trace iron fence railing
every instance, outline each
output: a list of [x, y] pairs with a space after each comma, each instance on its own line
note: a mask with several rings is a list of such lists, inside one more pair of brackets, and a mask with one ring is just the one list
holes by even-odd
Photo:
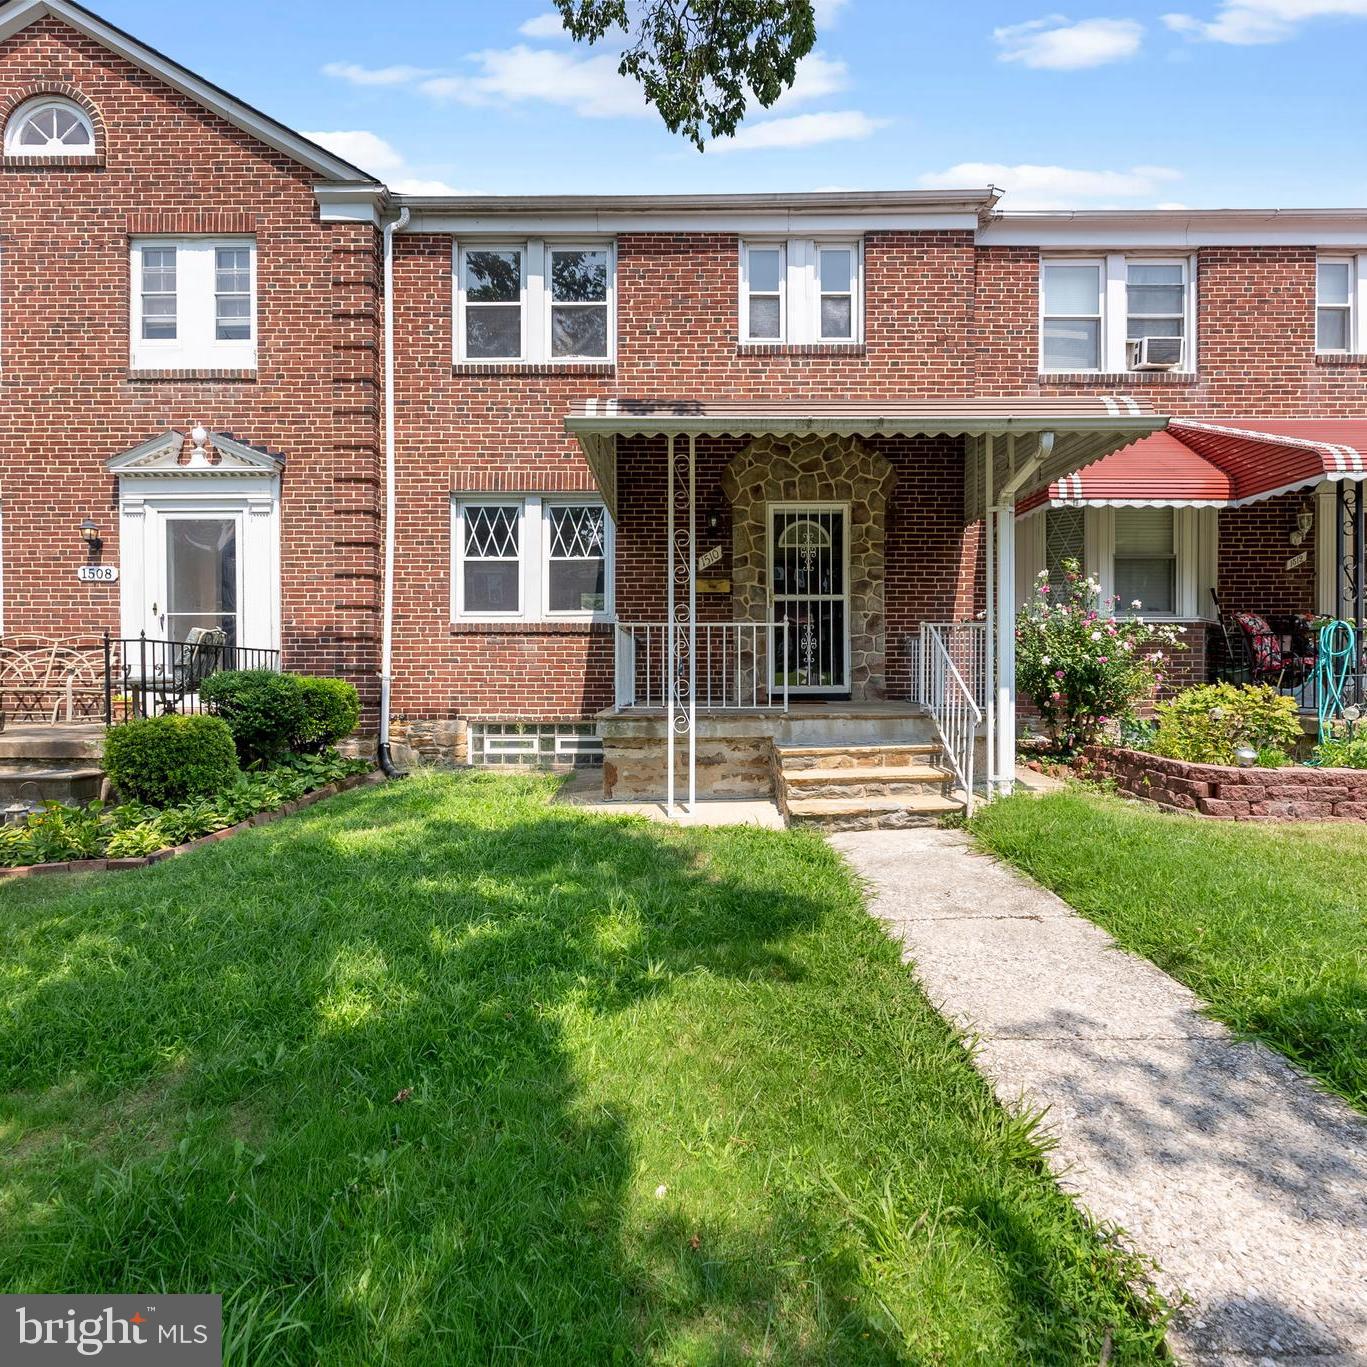
[[198, 691], [203, 680], [223, 670], [280, 669], [280, 650], [221, 644], [191, 643], [149, 638], [144, 634], [131, 639], [104, 635], [104, 723], [171, 713], [200, 713], [208, 710]]
[[929, 633], [934, 633], [940, 641], [978, 708], [985, 709], [987, 699], [987, 629], [984, 621], [963, 621], [959, 622], [925, 622], [917, 634], [910, 634], [904, 638], [904, 651], [914, 694], [912, 701], [930, 705], [928, 669], [932, 658], [926, 644]]
[[789, 679], [787, 670], [780, 670], [780, 679], [772, 680], [771, 661], [787, 661], [789, 653], [788, 622], [758, 622], [696, 623], [694, 659], [688, 661], [689, 627], [683, 623], [617, 623], [615, 631], [615, 702], [617, 709], [664, 709], [668, 699], [668, 632], [674, 631], [676, 668], [690, 674], [696, 681], [695, 703], [699, 709], [713, 711], [789, 710]]
[[922, 624], [919, 668], [923, 703], [933, 720], [945, 754], [956, 779], [964, 793], [966, 813], [972, 817], [974, 802], [974, 770], [976, 739], [983, 714], [951, 650], [954, 637], [942, 627], [934, 624]]

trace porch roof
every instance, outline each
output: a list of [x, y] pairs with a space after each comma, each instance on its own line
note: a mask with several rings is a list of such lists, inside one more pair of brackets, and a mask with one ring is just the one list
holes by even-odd
[[1058, 479], [1021, 500], [1019, 510], [1022, 516], [1048, 506], [1238, 507], [1332, 480], [1367, 480], [1367, 419], [1239, 419], [1224, 424], [1174, 417], [1167, 428]]
[[1078, 469], [1164, 427], [1168, 420], [1131, 396], [990, 397], [935, 400], [895, 399], [853, 402], [818, 400], [798, 402], [635, 399], [587, 400], [565, 418], [565, 429], [578, 440], [611, 511], [615, 514], [615, 441], [618, 436], [721, 435], [732, 436], [789, 435], [888, 436], [960, 436], [973, 446], [983, 437], [1054, 434], [1054, 443], [1039, 473], [1047, 480]]

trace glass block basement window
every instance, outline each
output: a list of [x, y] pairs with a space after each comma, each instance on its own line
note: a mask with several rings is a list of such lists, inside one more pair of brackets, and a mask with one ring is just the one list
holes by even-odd
[[490, 767], [584, 767], [602, 765], [602, 740], [596, 735], [593, 723], [515, 723], [472, 722], [469, 727], [469, 760], [472, 765]]

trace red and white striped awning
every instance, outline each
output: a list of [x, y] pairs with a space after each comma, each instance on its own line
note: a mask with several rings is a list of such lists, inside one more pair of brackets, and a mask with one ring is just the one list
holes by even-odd
[[1237, 507], [1337, 479], [1367, 480], [1367, 419], [1250, 419], [1221, 423], [1173, 418], [1166, 431], [1155, 433], [1057, 480], [1019, 501], [1021, 516], [1044, 507]]

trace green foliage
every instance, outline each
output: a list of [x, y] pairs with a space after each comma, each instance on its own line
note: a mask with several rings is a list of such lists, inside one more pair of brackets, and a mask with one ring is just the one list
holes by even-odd
[[294, 752], [319, 752], [354, 732], [360, 716], [359, 700], [354, 684], [333, 678], [279, 673], [267, 670], [223, 671], [206, 679], [200, 690], [201, 696], [230, 727], [243, 766], [275, 763]]
[[355, 686], [348, 681], [322, 676], [294, 676], [297, 681], [304, 702], [305, 718], [294, 748], [309, 751], [318, 751], [331, 747], [355, 731], [360, 717], [359, 697]]
[[1120, 718], [1118, 737], [1121, 746], [1142, 751], [1151, 749], [1157, 732], [1156, 723], [1152, 720], [1131, 715]]
[[232, 734], [222, 720], [212, 716], [172, 714], [130, 721], [108, 729], [103, 760], [109, 777], [122, 797], [159, 806], [172, 805], [213, 791], [229, 782], [238, 769]]
[[308, 713], [298, 676], [262, 669], [219, 672], [205, 680], [200, 687], [200, 696], [229, 727], [243, 765], [273, 762], [295, 747], [308, 721]]
[[1068, 752], [1094, 741], [1111, 721], [1131, 712], [1135, 703], [1150, 695], [1164, 677], [1165, 655], [1157, 646], [1177, 644], [1182, 628], [1150, 624], [1137, 616], [1114, 616], [1102, 609], [1097, 581], [1084, 576], [1076, 559], [1063, 561], [1063, 582], [1053, 585], [1046, 570], [1039, 575], [1034, 596], [1018, 621], [1016, 675], [1019, 689], [1032, 700], [1057, 747]]
[[1367, 734], [1348, 733], [1331, 737], [1316, 747], [1315, 760], [1323, 766], [1367, 769]]
[[616, 46], [627, 35], [617, 70], [641, 85], [646, 103], [654, 105], [671, 132], [682, 134], [701, 151], [710, 139], [733, 135], [752, 99], [766, 109], [794, 84], [798, 62], [815, 46], [816, 31], [812, 0], [618, 0], [554, 0], [568, 34], [591, 45], [605, 39]]
[[368, 762], [343, 758], [334, 751], [316, 755], [291, 756], [277, 768], [245, 774], [234, 767], [232, 781], [215, 793], [159, 809], [135, 800], [111, 808], [98, 801], [79, 807], [50, 802], [20, 822], [0, 826], [0, 868], [96, 858], [131, 858], [144, 856], [246, 820], [259, 811], [273, 809], [308, 792], [370, 769]]
[[1287, 761], [1287, 752], [1302, 736], [1296, 700], [1267, 685], [1241, 685], [1218, 683], [1188, 689], [1157, 707], [1158, 729], [1151, 749], [1160, 756], [1193, 762], [1229, 765], [1236, 762], [1235, 750], [1242, 745], [1259, 751], [1259, 764], [1271, 768]]

